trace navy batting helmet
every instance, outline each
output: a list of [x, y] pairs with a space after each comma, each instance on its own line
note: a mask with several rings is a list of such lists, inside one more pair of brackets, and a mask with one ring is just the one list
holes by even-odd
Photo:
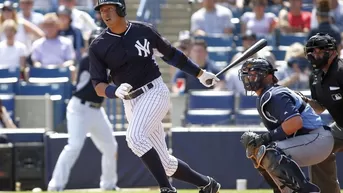
[[[317, 33], [317, 34], [311, 37], [307, 42], [305, 48], [305, 53], [307, 58], [311, 64], [314, 69], [319, 69], [328, 63], [328, 61], [330, 57], [329, 51], [332, 50], [337, 50], [336, 40], [332, 37], [330, 35], [321, 33]], [[315, 48], [319, 49], [324, 50], [324, 56], [320, 58], [318, 58], [314, 57], [313, 52]]]
[[88, 41], [89, 45], [93, 42], [92, 41], [98, 37], [104, 29], [105, 28], [99, 27], [97, 28], [91, 32], [91, 33], [90, 37]]
[[263, 87], [263, 82], [264, 78], [268, 76], [270, 74], [272, 74], [274, 79], [273, 80], [275, 84], [277, 82], [277, 78], [274, 76], [274, 72], [277, 71], [272, 65], [269, 61], [263, 58], [250, 58], [244, 62], [240, 70], [239, 71], [239, 76], [240, 80], [244, 83], [244, 88], [248, 91], [255, 91]]
[[125, 0], [98, 0], [98, 2], [96, 6], [94, 8], [95, 11], [99, 11], [101, 6], [104, 5], [115, 5], [116, 7], [116, 11], [118, 15], [118, 16], [123, 17], [127, 16], [126, 15], [126, 7]]

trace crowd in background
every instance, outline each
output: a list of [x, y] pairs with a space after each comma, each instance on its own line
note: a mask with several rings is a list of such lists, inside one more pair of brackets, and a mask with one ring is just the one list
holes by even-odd
[[[291, 0], [287, 1], [273, 0], [203, 0], [199, 2], [203, 7], [194, 12], [190, 19], [191, 26], [187, 33], [180, 32], [180, 40], [173, 45], [181, 50], [204, 69], [216, 73], [220, 70], [216, 67], [215, 63], [209, 56], [206, 40], [190, 38], [196, 36], [226, 36], [239, 35], [242, 39], [242, 49], [231, 58], [227, 63], [235, 59], [245, 50], [250, 47], [262, 36], [267, 36], [279, 32], [285, 34], [307, 33], [308, 38], [318, 32], [328, 33], [336, 39], [339, 52], [342, 52], [341, 33], [343, 29], [343, 0]], [[105, 27], [98, 13], [91, 11], [98, 0], [18, 0], [14, 2], [6, 1], [0, 4], [0, 68], [20, 68], [22, 81], [27, 80], [30, 68], [69, 68], [72, 73], [72, 81], [75, 82], [78, 63], [87, 52], [88, 40], [91, 31], [99, 27]], [[301, 90], [308, 89], [308, 76], [311, 72], [311, 66], [306, 59], [303, 50], [303, 43], [294, 43], [287, 48], [285, 60], [287, 65], [277, 66], [277, 61], [273, 53], [267, 50], [261, 51], [254, 56], [268, 59], [278, 70], [276, 75], [281, 85], [288, 86], [293, 89]], [[186, 92], [191, 89], [209, 89], [202, 86], [197, 79], [174, 68], [169, 72], [172, 77], [172, 93]], [[245, 94], [245, 90], [237, 74], [239, 66], [229, 71], [221, 77], [221, 82], [211, 89], [220, 90], [227, 90]], [[149, 7], [158, 7], [166, 0], [147, 0], [143, 2]], [[239, 18], [239, 31], [232, 18]], [[142, 14], [142, 9], [137, 10], [137, 20]], [[306, 10], [304, 6], [309, 4], [310, 10]], [[153, 25], [158, 25], [160, 14], [157, 20]], [[0, 122], [3, 128], [6, 123]], [[127, 1], [127, 6], [130, 6], [130, 1]], [[84, 10], [78, 9], [83, 6]]]

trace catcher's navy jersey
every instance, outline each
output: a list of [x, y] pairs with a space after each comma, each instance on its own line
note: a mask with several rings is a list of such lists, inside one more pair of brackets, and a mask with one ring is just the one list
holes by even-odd
[[112, 33], [109, 28], [103, 31], [92, 43], [89, 48], [90, 64], [90, 70], [93, 83], [94, 86], [101, 82], [107, 83], [107, 77], [106, 68], [110, 69], [110, 73], [112, 77], [114, 84], [118, 86], [123, 83], [127, 83], [131, 85], [133, 90], [138, 88], [157, 78], [161, 75], [159, 68], [155, 60], [154, 56], [157, 52], [163, 54], [159, 56], [171, 56], [173, 51], [171, 44], [167, 41], [163, 39], [157, 31], [147, 24], [138, 22], [128, 22], [127, 30], [121, 34]]
[[307, 129], [316, 129], [324, 125], [323, 124], [320, 116], [316, 114], [314, 110], [307, 104], [305, 108], [301, 114], [300, 114], [298, 109], [300, 108], [303, 102], [300, 96], [299, 96], [291, 90], [285, 87], [277, 85], [268, 87], [263, 91], [262, 95], [258, 99], [257, 105], [258, 111], [261, 117], [264, 124], [268, 130], [274, 130], [279, 126], [285, 121], [295, 116], [300, 115], [302, 119], [303, 123], [303, 127]]

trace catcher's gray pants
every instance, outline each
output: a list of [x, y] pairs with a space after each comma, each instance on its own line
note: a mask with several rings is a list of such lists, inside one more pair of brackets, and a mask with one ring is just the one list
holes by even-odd
[[277, 142], [277, 146], [284, 151], [284, 153], [291, 156], [291, 157], [300, 167], [309, 166], [320, 163], [328, 157], [332, 151], [334, 143], [333, 137], [330, 131], [323, 128], [319, 128], [313, 131], [308, 134], [298, 136], [281, 141]]
[[[285, 155], [290, 155], [291, 157], [300, 167], [309, 166], [320, 163], [324, 160], [330, 155], [333, 148], [334, 142], [333, 136], [329, 130], [324, 130], [324, 128], [319, 128], [313, 131], [308, 134], [298, 136], [281, 141], [277, 142], [277, 146], [284, 151]], [[287, 193], [293, 192], [286, 187], [282, 192]], [[272, 176], [277, 185], [282, 185], [276, 178]]]

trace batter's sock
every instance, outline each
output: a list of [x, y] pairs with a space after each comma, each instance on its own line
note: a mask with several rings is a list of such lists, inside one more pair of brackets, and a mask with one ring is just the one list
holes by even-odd
[[205, 186], [209, 184], [209, 180], [208, 177], [201, 174], [192, 169], [188, 164], [179, 159], [178, 160], [178, 167], [176, 171], [173, 175], [172, 177], [192, 184], [198, 186], [196, 187], [201, 187]]
[[152, 149], [151, 149], [141, 157], [142, 160], [146, 166], [150, 171], [153, 175], [161, 188], [163, 187], [167, 187], [171, 189], [172, 189], [172, 187], [168, 179], [163, 166], [160, 158], [157, 152], [153, 147]]

